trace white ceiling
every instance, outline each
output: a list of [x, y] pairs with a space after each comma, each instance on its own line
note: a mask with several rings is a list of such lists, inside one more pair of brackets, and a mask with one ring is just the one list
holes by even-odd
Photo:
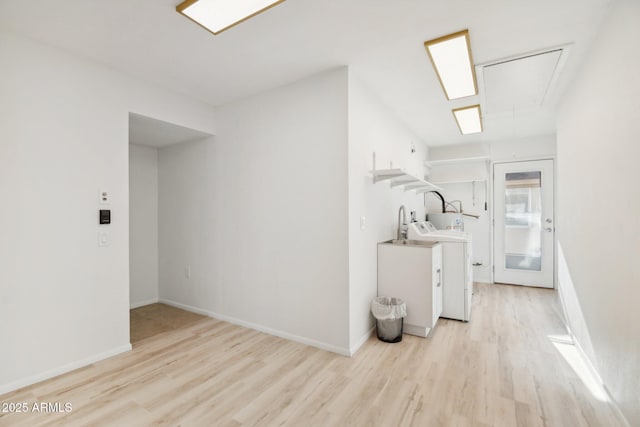
[[212, 135], [206, 133], [140, 115], [131, 113], [129, 115], [129, 141], [131, 144], [159, 148], [174, 144], [201, 139]]
[[[217, 36], [212, 35], [175, 12], [176, 0], [0, 0], [0, 31], [11, 32], [44, 42], [101, 62], [111, 67], [212, 104], [218, 105], [276, 87], [334, 67], [347, 65], [429, 146], [523, 137], [555, 132], [555, 105], [576, 72], [611, 0], [487, 0], [483, 1], [463, 0], [289, 0]], [[424, 49], [423, 42], [465, 28], [469, 28], [475, 64], [481, 64], [573, 42], [571, 51], [553, 92], [547, 95], [541, 108], [486, 118], [482, 134], [461, 136], [451, 113], [452, 108], [480, 102], [479, 96], [447, 102]]]
[[484, 112], [486, 116], [514, 111], [516, 108], [518, 111], [540, 107], [550, 87], [554, 77], [558, 71], [561, 57], [564, 51], [562, 49], [558, 49], [538, 54], [492, 64], [479, 68], [479, 73], [482, 73], [481, 79], [484, 92]]

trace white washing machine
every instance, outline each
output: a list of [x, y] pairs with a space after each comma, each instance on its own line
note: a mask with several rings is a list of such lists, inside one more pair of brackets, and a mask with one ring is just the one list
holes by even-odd
[[429, 213], [427, 219], [430, 223], [434, 225], [438, 230], [448, 230], [464, 232], [464, 221], [463, 217], [461, 213], [447, 212], [445, 213]]
[[417, 240], [437, 241], [442, 243], [443, 251], [442, 267], [443, 297], [443, 308], [441, 317], [465, 321], [469, 321], [470, 317], [473, 288], [473, 272], [471, 262], [472, 239], [471, 234], [458, 231], [438, 230], [428, 221], [409, 223], [408, 232], [408, 239]]

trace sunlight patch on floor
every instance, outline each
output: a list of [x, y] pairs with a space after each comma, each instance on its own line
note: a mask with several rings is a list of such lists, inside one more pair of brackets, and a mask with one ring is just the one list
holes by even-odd
[[601, 401], [609, 401], [607, 394], [599, 380], [593, 373], [573, 342], [570, 336], [566, 335], [549, 335], [548, 337], [554, 346], [567, 362], [595, 398]]

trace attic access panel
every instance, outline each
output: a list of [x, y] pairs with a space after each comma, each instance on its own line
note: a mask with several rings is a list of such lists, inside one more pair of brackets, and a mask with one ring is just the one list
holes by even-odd
[[495, 114], [540, 108], [559, 69], [560, 60], [563, 53], [563, 48], [548, 51], [506, 60], [482, 66], [482, 71], [484, 86], [484, 93], [486, 105], [486, 114]]

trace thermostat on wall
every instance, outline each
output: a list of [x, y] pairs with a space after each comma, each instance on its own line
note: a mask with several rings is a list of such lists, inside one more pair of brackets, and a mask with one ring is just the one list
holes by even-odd
[[111, 211], [109, 210], [100, 210], [99, 213], [99, 224], [103, 225], [104, 224], [110, 224], [111, 222]]

